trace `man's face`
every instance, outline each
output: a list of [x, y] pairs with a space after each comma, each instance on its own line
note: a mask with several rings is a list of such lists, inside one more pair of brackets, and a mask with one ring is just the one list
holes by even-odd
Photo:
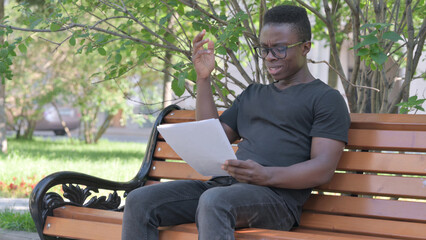
[[[309, 49], [306, 51], [306, 44], [302, 44], [286, 49], [286, 56], [284, 59], [280, 59], [274, 56], [270, 50], [264, 60], [264, 61], [269, 73], [270, 73], [275, 80], [286, 80], [290, 78], [302, 68], [306, 61], [305, 57]], [[270, 48], [291, 45], [300, 42], [297, 33], [295, 32], [290, 24], [268, 24], [262, 27], [260, 37], [260, 41], [261, 47], [265, 47]]]

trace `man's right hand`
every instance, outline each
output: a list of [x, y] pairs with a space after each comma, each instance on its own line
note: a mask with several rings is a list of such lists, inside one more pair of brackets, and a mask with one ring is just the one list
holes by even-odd
[[[208, 39], [203, 39], [207, 31], [204, 30], [196, 36], [193, 41], [193, 50], [192, 59], [196, 73], [197, 73], [197, 79], [208, 79], [215, 66], [214, 43]], [[207, 49], [204, 48], [204, 46], [207, 42]]]

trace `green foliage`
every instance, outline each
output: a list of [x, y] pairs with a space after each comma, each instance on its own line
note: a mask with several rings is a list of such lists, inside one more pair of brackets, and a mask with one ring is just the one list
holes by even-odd
[[396, 42], [403, 40], [400, 35], [393, 31], [385, 30], [392, 25], [391, 24], [377, 23], [366, 23], [360, 28], [370, 33], [361, 36], [362, 40], [358, 45], [354, 46], [353, 50], [358, 50], [357, 55], [361, 57], [361, 60], [365, 61], [367, 65], [371, 67], [371, 70], [382, 69], [384, 65], [388, 58], [383, 47], [386, 40]]
[[402, 114], [406, 114], [411, 111], [415, 111], [416, 114], [418, 110], [422, 111], [426, 111], [425, 110], [422, 106], [426, 99], [418, 99], [418, 96], [414, 95], [416, 96], [409, 97], [407, 102], [402, 102], [396, 105], [400, 107], [400, 108], [399, 112]]
[[[21, 44], [21, 38], [19, 38], [14, 41], [10, 43], [9, 41], [5, 41], [2, 43], [0, 43], [0, 77], [3, 85], [4, 83], [5, 85], [5, 80], [7, 79], [11, 80], [13, 76], [11, 69], [10, 69], [12, 64], [12, 60], [16, 55], [15, 49], [18, 44], [20, 51], [25, 51], [25, 45]], [[5, 28], [7, 29], [0, 30], [0, 38], [4, 38], [11, 34], [13, 32], [11, 28]]]
[[[253, 39], [247, 39], [248, 33], [256, 36], [256, 29], [247, 29], [249, 20], [252, 22], [251, 28], [258, 21], [256, 7], [260, 2], [256, 1], [250, 2], [247, 9], [229, 12], [229, 6], [224, 2], [212, 2], [213, 13], [209, 16], [210, 8], [204, 8], [204, 3], [197, 2], [197, 7], [192, 7], [181, 1], [172, 0], [164, 2], [140, 1], [126, 1], [115, 4], [100, 3], [96, 4], [92, 1], [67, 0], [54, 5], [58, 1], [53, 1], [43, 10], [34, 10], [33, 5], [41, 6], [38, 2], [29, 4], [24, 0], [15, 8], [23, 13], [19, 21], [30, 29], [41, 28], [56, 32], [71, 25], [79, 25], [67, 30], [68, 35], [67, 39], [70, 46], [76, 46], [76, 54], [97, 54], [105, 58], [104, 70], [97, 75], [107, 81], [128, 76], [130, 70], [137, 66], [148, 65], [150, 69], [164, 71], [164, 67], [159, 67], [158, 62], [164, 65], [174, 65], [182, 62], [181, 68], [173, 68], [164, 73], [172, 77], [173, 90], [177, 96], [181, 96], [186, 90], [185, 86], [187, 81], [194, 82], [196, 77], [191, 62], [191, 41], [198, 32], [205, 28], [215, 42], [216, 52], [220, 60], [231, 54], [242, 60], [247, 59], [252, 59], [253, 53], [250, 47], [254, 44]], [[165, 60], [166, 54], [171, 54], [170, 63]], [[20, 45], [21, 52], [25, 52], [25, 45]], [[219, 71], [227, 70], [222, 67]]]
[[[264, 68], [262, 61], [253, 61], [254, 55], [252, 47], [258, 45], [258, 33], [263, 7], [267, 8], [283, 3], [307, 6], [309, 14], [315, 14], [315, 24], [311, 24], [314, 38], [328, 41], [336, 62], [330, 64], [343, 76], [347, 78], [339, 58], [340, 48], [346, 39], [353, 43], [355, 55], [351, 62], [358, 64], [355, 68], [353, 83], [380, 88], [381, 93], [353, 90], [346, 81], [342, 80], [352, 112], [361, 112], [367, 109], [367, 102], [371, 102], [369, 109], [373, 112], [390, 112], [395, 103], [380, 103], [379, 100], [388, 99], [384, 94], [390, 93], [395, 84], [378, 84], [387, 72], [385, 64], [391, 58], [398, 67], [404, 67], [406, 62], [418, 62], [414, 58], [405, 60], [409, 35], [409, 23], [413, 22], [414, 36], [420, 35], [426, 10], [424, 0], [409, 1], [386, 1], [384, 7], [375, 2], [363, 1], [351, 3], [337, 0], [328, 1], [328, 5], [319, 0], [307, 2], [302, 0], [273, 2], [257, 0], [235, 1], [236, 2], [199, 0], [193, 1], [170, 0], [166, 1], [144, 1], [128, 0], [111, 3], [84, 0], [48, 1], [43, 5], [41, 0], [22, 1], [14, 10], [20, 12], [19, 23], [30, 29], [46, 29], [51, 32], [49, 36], [62, 34], [60, 40], [56, 41], [62, 47], [71, 45], [77, 54], [101, 57], [104, 61], [97, 71], [96, 78], [100, 81], [113, 81], [127, 77], [138, 67], [145, 74], [149, 71], [159, 72], [151, 82], [171, 78], [173, 90], [177, 96], [183, 96], [185, 91], [194, 96], [196, 76], [191, 64], [192, 40], [203, 28], [207, 31], [207, 37], [215, 42], [216, 66], [212, 76], [220, 91], [214, 91], [216, 98], [227, 105], [232, 102], [234, 94], [228, 86], [233, 85], [243, 89], [252, 82], [267, 83], [272, 80]], [[31, 50], [25, 42], [16, 44], [22, 54]], [[230, 69], [237, 69], [239, 73], [231, 73]], [[412, 14], [406, 14], [408, 9], [412, 9]], [[406, 81], [411, 81], [410, 77], [406, 77]], [[418, 41], [411, 39], [416, 45]], [[398, 96], [399, 100], [403, 93]]]

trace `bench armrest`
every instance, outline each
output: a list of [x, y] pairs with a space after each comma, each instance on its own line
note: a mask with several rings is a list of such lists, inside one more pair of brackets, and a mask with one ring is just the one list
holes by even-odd
[[[120, 211], [121, 198], [116, 191], [124, 191], [123, 198], [131, 191], [145, 184], [154, 153], [158, 134], [157, 126], [161, 124], [165, 116], [172, 111], [180, 108], [175, 105], [171, 105], [163, 110], [159, 115], [153, 127], [143, 162], [140, 169], [133, 179], [128, 182], [118, 182], [107, 180], [81, 173], [68, 171], [63, 171], [54, 173], [42, 179], [34, 188], [30, 196], [29, 207], [31, 215], [34, 221], [39, 235], [41, 239], [45, 239], [43, 232], [45, 221], [48, 216], [52, 216], [53, 209], [66, 205], [70, 205], [109, 210]], [[88, 200], [94, 191], [96, 194], [100, 189], [113, 191], [107, 196], [93, 196]], [[48, 192], [51, 188], [61, 185], [64, 192], [63, 196], [54, 192]], [[86, 188], [82, 188], [78, 185], [84, 185]], [[68, 199], [65, 202], [64, 198]]]
[[[47, 216], [51, 216], [53, 209], [66, 205], [70, 205], [101, 209], [112, 210], [118, 211], [121, 203], [121, 198], [116, 191], [124, 191], [123, 198], [132, 190], [144, 184], [140, 179], [135, 178], [128, 182], [116, 182], [99, 178], [82, 173], [66, 171], [54, 173], [42, 179], [33, 190], [30, 197], [29, 206], [30, 212], [40, 236], [43, 230], [45, 220]], [[93, 192], [97, 193], [100, 189], [114, 191], [108, 194], [108, 198], [105, 196], [91, 196]], [[64, 192], [63, 197], [55, 192], [47, 192], [53, 187], [61, 185]], [[82, 188], [78, 185], [83, 185], [86, 187]], [[68, 200], [65, 202], [64, 198]]]

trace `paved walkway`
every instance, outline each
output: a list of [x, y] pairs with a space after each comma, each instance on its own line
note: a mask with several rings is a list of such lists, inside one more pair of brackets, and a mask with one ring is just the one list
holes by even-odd
[[1, 229], [0, 230], [0, 240], [40, 240], [40, 239], [37, 233], [32, 233], [20, 231], [12, 231]]
[[[18, 211], [22, 212], [29, 211], [29, 199], [25, 198], [0, 198], [0, 211], [10, 210], [14, 211]], [[0, 240], [39, 240], [38, 234], [36, 233], [20, 231], [13, 231], [2, 229], [0, 227]]]
[[0, 198], [0, 211], [7, 209], [15, 211], [29, 211], [29, 199], [27, 198]]

